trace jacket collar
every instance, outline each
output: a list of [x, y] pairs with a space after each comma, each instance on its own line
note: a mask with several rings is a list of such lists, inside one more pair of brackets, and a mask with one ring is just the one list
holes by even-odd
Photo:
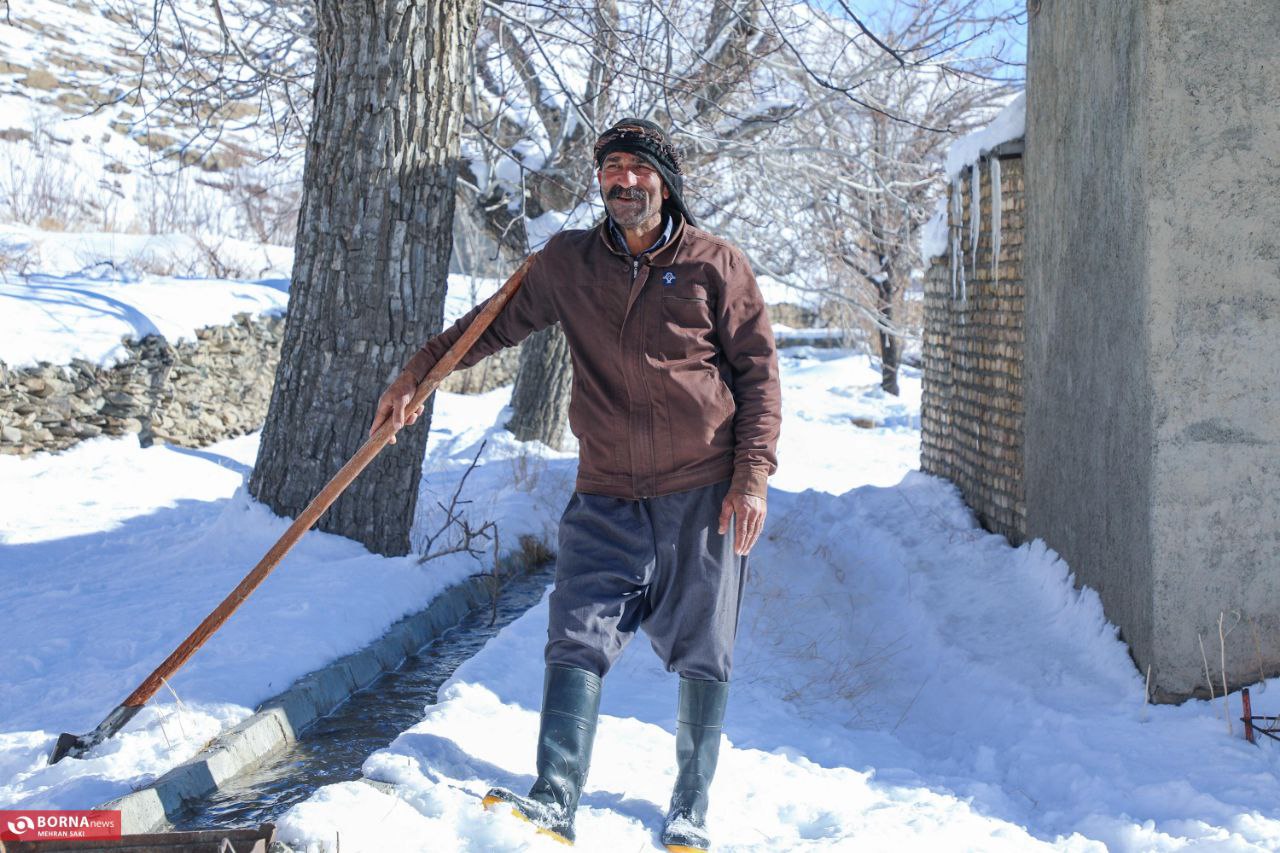
[[[673, 254], [683, 235], [686, 223], [683, 217], [678, 212], [672, 211], [669, 214], [669, 236], [658, 246], [640, 254], [650, 265], [660, 256], [668, 257]], [[607, 214], [596, 227], [599, 237], [611, 253], [628, 259], [633, 258], [624, 244], [620, 249], [614, 238], [614, 228]]]

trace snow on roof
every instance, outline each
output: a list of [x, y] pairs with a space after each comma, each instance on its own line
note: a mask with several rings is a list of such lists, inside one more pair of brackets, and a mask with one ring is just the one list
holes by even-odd
[[1000, 144], [1022, 137], [1025, 132], [1025, 91], [1020, 93], [994, 117], [986, 127], [960, 138], [950, 148], [944, 165], [948, 181], [953, 181], [964, 168], [974, 163], [982, 156]]
[[[1025, 91], [1020, 93], [996, 115], [988, 125], [959, 139], [950, 147], [945, 162], [945, 170], [948, 183], [954, 183], [963, 169], [975, 163], [980, 158], [1003, 143], [1020, 138], [1025, 134]], [[947, 195], [938, 198], [934, 214], [925, 224], [920, 232], [921, 257], [927, 261], [945, 253], [948, 248], [948, 237]]]

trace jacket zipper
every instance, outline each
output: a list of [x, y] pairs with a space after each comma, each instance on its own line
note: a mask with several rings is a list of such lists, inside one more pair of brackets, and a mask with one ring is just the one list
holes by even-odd
[[[654, 436], [651, 429], [648, 438], [647, 443], [649, 450], [650, 471], [646, 481], [651, 483], [655, 467], [654, 452], [653, 448]], [[633, 288], [638, 275], [640, 261], [639, 257], [633, 257], [632, 261], [631, 282]], [[643, 369], [641, 372], [641, 385], [644, 389], [647, 398], [649, 395], [647, 384], [643, 376]], [[637, 498], [642, 499], [647, 499], [648, 495], [638, 493]], [[637, 462], [633, 458], [633, 465]], [[651, 400], [650, 402], [650, 412], [651, 410]]]

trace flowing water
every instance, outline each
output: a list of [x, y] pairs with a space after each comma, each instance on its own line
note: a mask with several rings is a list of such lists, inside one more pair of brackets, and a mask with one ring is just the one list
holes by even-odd
[[348, 699], [331, 714], [305, 728], [295, 744], [270, 757], [200, 803], [187, 817], [174, 825], [178, 830], [253, 827], [275, 819], [321, 786], [358, 779], [364, 759], [423, 718], [424, 707], [435, 702], [438, 689], [461, 663], [479, 651], [486, 641], [538, 602], [555, 575], [553, 564], [509, 580], [498, 595], [496, 610], [484, 606], [466, 616], [461, 622], [406, 659], [398, 669], [386, 673]]

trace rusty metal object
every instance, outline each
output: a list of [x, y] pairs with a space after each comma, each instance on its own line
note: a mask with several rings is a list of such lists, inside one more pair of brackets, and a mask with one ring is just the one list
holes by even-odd
[[1244, 730], [1245, 739], [1251, 743], [1255, 743], [1255, 739], [1253, 725], [1253, 719], [1249, 689], [1247, 687], [1242, 690], [1242, 702]]

